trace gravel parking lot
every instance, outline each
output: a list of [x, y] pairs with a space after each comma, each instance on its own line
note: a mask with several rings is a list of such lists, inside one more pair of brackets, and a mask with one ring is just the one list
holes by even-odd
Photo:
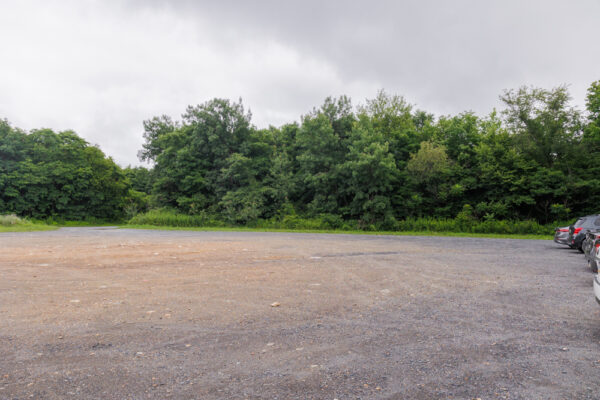
[[167, 399], [313, 399], [600, 399], [600, 309], [592, 294], [592, 276], [581, 254], [549, 241], [531, 240], [232, 232], [155, 231], [98, 228], [66, 228], [51, 232], [0, 233], [0, 399]]

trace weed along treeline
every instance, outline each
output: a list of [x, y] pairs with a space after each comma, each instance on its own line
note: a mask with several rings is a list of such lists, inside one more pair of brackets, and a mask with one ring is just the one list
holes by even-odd
[[503, 108], [483, 117], [467, 112], [458, 115], [437, 117], [414, 108], [401, 97], [383, 92], [355, 107], [348, 97], [327, 98], [322, 105], [302, 116], [300, 121], [265, 129], [256, 128], [241, 101], [214, 99], [196, 106], [189, 106], [179, 121], [162, 115], [144, 121], [144, 143], [138, 157], [153, 166], [122, 169], [100, 151], [71, 132], [34, 131], [26, 133], [0, 122], [0, 214], [15, 213], [25, 217], [77, 219], [132, 219], [131, 223], [176, 226], [238, 226], [304, 229], [419, 230], [495, 233], [550, 233], [551, 222], [598, 211], [600, 195], [600, 81], [589, 86], [584, 112], [573, 108], [566, 86], [548, 90], [525, 87], [502, 94]]

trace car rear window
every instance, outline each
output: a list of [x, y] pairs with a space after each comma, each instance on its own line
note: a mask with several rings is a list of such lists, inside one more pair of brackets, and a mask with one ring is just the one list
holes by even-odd
[[574, 223], [574, 227], [578, 227], [582, 225], [583, 225], [586, 220], [586, 218], [581, 218], [579, 219]]
[[579, 226], [591, 227], [600, 226], [600, 216], [596, 215], [595, 215], [585, 218], [585, 221]]

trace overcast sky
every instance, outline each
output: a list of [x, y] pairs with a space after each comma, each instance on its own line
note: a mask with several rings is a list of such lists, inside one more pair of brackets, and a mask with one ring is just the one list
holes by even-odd
[[254, 124], [260, 128], [298, 120], [300, 115], [321, 104], [326, 96], [350, 95], [356, 105], [374, 96], [379, 88], [404, 96], [410, 103], [435, 114], [453, 114], [468, 110], [484, 115], [499, 106], [498, 97], [504, 89], [530, 85], [548, 88], [568, 83], [576, 105], [583, 107], [586, 90], [600, 75], [600, 1], [506, 1], [422, 1], [184, 1], [50, 1], [0, 1], [0, 117], [26, 130], [44, 127], [60, 130], [72, 129], [123, 165], [140, 163], [135, 156], [142, 143], [142, 120], [164, 113], [178, 120], [188, 104], [199, 104], [214, 97], [241, 98], [252, 111]]

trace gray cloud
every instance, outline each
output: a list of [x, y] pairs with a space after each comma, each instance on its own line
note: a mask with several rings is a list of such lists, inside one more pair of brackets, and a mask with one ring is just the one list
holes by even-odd
[[138, 163], [135, 155], [141, 144], [142, 120], [163, 113], [178, 117], [188, 104], [197, 104], [214, 97], [243, 98], [259, 127], [295, 120], [329, 95], [349, 94], [358, 104], [381, 88], [403, 95], [419, 107], [441, 115], [469, 110], [484, 114], [496, 107], [501, 90], [525, 84], [546, 87], [569, 83], [576, 104], [582, 107], [587, 86], [600, 77], [597, 67], [600, 63], [597, 39], [600, 35], [600, 4], [596, 1], [401, 1], [313, 1], [291, 2], [274, 1], [238, 2], [156, 1], [103, 2], [27, 1], [5, 4], [0, 19], [0, 116], [27, 130], [42, 126], [57, 129], [73, 129], [124, 165]]

